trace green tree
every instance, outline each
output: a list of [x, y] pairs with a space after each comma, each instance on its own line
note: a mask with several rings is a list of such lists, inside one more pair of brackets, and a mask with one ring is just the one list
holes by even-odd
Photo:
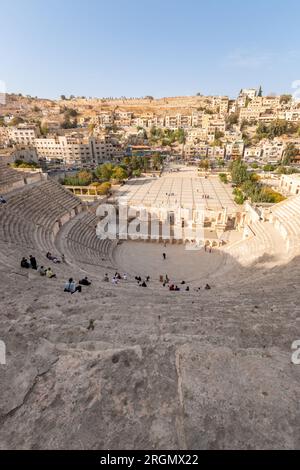
[[25, 121], [24, 120], [24, 119], [20, 117], [15, 117], [9, 122], [9, 126], [13, 126], [11, 127], [17, 126]]
[[233, 128], [232, 127], [233, 125], [238, 124], [239, 117], [238, 113], [233, 113], [229, 115], [226, 120], [226, 125], [227, 129]]
[[111, 183], [107, 182], [105, 182], [97, 186], [97, 194], [101, 195], [105, 195], [108, 194], [111, 188]]
[[92, 181], [92, 177], [93, 179], [92, 173], [88, 171], [83, 170], [79, 172], [78, 171], [77, 176], [80, 185], [89, 185]]
[[280, 162], [284, 165], [289, 165], [294, 158], [299, 154], [299, 151], [293, 143], [289, 143], [286, 148], [283, 154], [282, 162]]
[[275, 168], [273, 165], [269, 164], [268, 164], [263, 167], [263, 171], [268, 172], [272, 172], [276, 169]]
[[231, 163], [230, 168], [231, 174], [231, 178], [233, 183], [239, 185], [248, 180], [249, 179], [249, 175], [248, 173], [246, 164], [241, 161], [241, 159], [239, 159]]
[[108, 181], [112, 178], [113, 171], [114, 169], [114, 165], [110, 163], [105, 163], [105, 164], [98, 166], [95, 171], [96, 175], [101, 179]]
[[209, 161], [208, 159], [204, 159], [200, 161], [199, 164], [199, 168], [202, 169], [206, 170], [206, 171], [208, 170], [210, 166]]
[[128, 178], [128, 175], [125, 169], [119, 166], [118, 166], [113, 169], [112, 176], [113, 179], [119, 182], [121, 182], [127, 178]]
[[225, 184], [229, 183], [228, 182], [228, 178], [226, 173], [220, 173], [219, 176], [220, 181]]

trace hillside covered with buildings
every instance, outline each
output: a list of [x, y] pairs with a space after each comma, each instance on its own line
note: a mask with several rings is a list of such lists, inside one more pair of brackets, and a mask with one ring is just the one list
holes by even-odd
[[141, 99], [135, 98], [106, 98], [98, 99], [72, 96], [68, 97], [62, 95], [59, 100], [48, 100], [13, 94], [7, 95], [5, 104], [0, 105], [0, 155], [5, 156], [11, 160], [21, 160], [38, 163], [50, 168], [92, 168], [108, 161], [121, 161], [124, 157], [132, 155], [145, 156], [154, 152], [179, 158], [206, 167], [221, 166], [240, 157], [250, 164], [267, 165], [296, 165], [300, 159], [300, 103], [290, 95], [272, 96], [264, 96], [262, 89], [252, 89], [242, 89], [236, 99], [230, 99], [225, 96], [203, 96], [179, 97], [156, 99], [150, 96]]

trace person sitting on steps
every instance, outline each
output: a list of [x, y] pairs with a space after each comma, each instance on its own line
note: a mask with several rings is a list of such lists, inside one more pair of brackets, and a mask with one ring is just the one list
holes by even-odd
[[91, 282], [89, 281], [87, 275], [86, 277], [80, 280], [79, 283], [80, 285], [89, 286], [91, 285]]
[[46, 274], [46, 269], [42, 266], [41, 265], [38, 269], [38, 271], [41, 276], [45, 276]]
[[21, 267], [24, 268], [28, 269], [30, 266], [29, 262], [28, 261], [24, 256], [21, 261]]
[[81, 292], [82, 289], [81, 286], [76, 286], [76, 284], [72, 277], [70, 278], [68, 282], [65, 283], [64, 292], [68, 292], [72, 294], [78, 291], [79, 292]]
[[50, 279], [52, 278], [56, 278], [56, 274], [54, 274], [50, 267], [46, 270], [46, 277]]

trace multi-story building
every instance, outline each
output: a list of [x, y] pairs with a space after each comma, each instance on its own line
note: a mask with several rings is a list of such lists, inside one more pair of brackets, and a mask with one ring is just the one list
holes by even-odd
[[243, 156], [244, 152], [244, 148], [245, 146], [243, 140], [239, 140], [234, 142], [226, 144], [226, 158], [231, 159], [235, 159], [240, 158]]
[[285, 119], [290, 122], [298, 123], [300, 120], [300, 109], [297, 110], [285, 111]]
[[256, 97], [251, 100], [248, 104], [247, 108], [253, 110], [257, 110], [257, 109], [261, 111], [263, 110], [263, 97], [256, 96]]
[[35, 146], [39, 156], [51, 160], [55, 159], [60, 160], [67, 165], [85, 167], [95, 166], [104, 162], [105, 161], [113, 159], [115, 156], [119, 156], [119, 149], [108, 140], [106, 139], [98, 139], [93, 137], [85, 138], [74, 136], [59, 136], [59, 137], [35, 139]]
[[20, 124], [20, 125], [16, 127], [12, 127], [8, 128], [8, 137], [12, 144], [33, 146], [31, 145], [33, 145], [36, 138], [40, 135], [39, 128], [36, 126], [32, 126], [24, 125]]
[[278, 96], [266, 96], [268, 97], [263, 97], [263, 107], [264, 107], [268, 109], [277, 109], [280, 105], [280, 97]]
[[286, 144], [280, 140], [275, 140], [273, 141], [266, 141], [262, 143], [263, 159], [266, 162], [271, 164], [274, 163], [278, 163], [282, 158], [284, 150], [285, 150]]
[[198, 127], [202, 126], [202, 120], [204, 113], [203, 111], [199, 111], [195, 112], [195, 110], [192, 114], [191, 119], [192, 117], [192, 126], [194, 127]]
[[258, 121], [266, 123], [270, 123], [275, 120], [277, 119], [277, 117], [275, 113], [268, 111], [269, 112], [260, 113], [259, 118], [258, 116]]
[[213, 107], [219, 109], [219, 114], [226, 114], [228, 113], [229, 103], [229, 98], [226, 96], [219, 96], [213, 98]]
[[188, 128], [192, 126], [192, 116], [190, 115], [180, 115], [180, 113], [177, 117], [178, 127], [181, 128]]
[[257, 146], [258, 147], [251, 147], [245, 148], [244, 153], [244, 159], [247, 160], [254, 160], [252, 159], [258, 160], [261, 158], [262, 152], [262, 148]]
[[172, 129], [185, 128], [193, 127], [192, 126], [192, 116], [190, 115], [184, 115], [178, 114], [175, 116], [166, 116], [165, 119], [165, 127]]
[[36, 148], [24, 147], [19, 146], [19, 147], [14, 148], [11, 154], [11, 158], [14, 162], [18, 160], [23, 161], [28, 163], [32, 163], [33, 162], [38, 163], [38, 156]]
[[281, 192], [286, 195], [296, 195], [300, 194], [300, 175], [298, 174], [293, 174], [291, 175], [282, 175], [280, 180], [279, 187], [280, 192]]
[[258, 120], [260, 115], [260, 110], [258, 109], [252, 109], [248, 107], [244, 108], [243, 107], [240, 111], [239, 120], [241, 122], [245, 121], [245, 120], [249, 122], [253, 122]]
[[257, 95], [257, 89], [253, 88], [246, 88], [241, 90], [240, 96], [244, 96], [250, 98], [252, 101]]
[[209, 146], [208, 149], [207, 155], [209, 158], [220, 159], [224, 159], [225, 157], [225, 148], [217, 146]]

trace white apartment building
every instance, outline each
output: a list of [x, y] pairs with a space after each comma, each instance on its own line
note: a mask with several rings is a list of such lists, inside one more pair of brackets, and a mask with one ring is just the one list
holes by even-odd
[[300, 193], [300, 175], [298, 174], [293, 174], [291, 175], [282, 175], [280, 180], [279, 187], [280, 192], [281, 192], [286, 195], [299, 195]]
[[192, 116], [190, 115], [184, 115], [178, 114], [175, 116], [166, 116], [165, 119], [165, 127], [172, 129], [185, 128], [193, 127], [192, 126]]
[[188, 130], [186, 133], [186, 141], [189, 143], [196, 143], [201, 140], [203, 140], [206, 138], [206, 134], [207, 134], [205, 130], [197, 127], [198, 128], [193, 128]]
[[97, 124], [98, 124], [105, 127], [110, 126], [114, 124], [114, 117], [113, 113], [101, 113], [96, 119], [98, 118], [98, 121], [94, 123]]
[[7, 133], [8, 131], [8, 137], [12, 144], [33, 146], [31, 145], [33, 145], [36, 138], [40, 135], [39, 128], [36, 126], [32, 126], [22, 125], [20, 124], [19, 126], [15, 127], [8, 128]]
[[177, 129], [178, 127], [178, 125], [177, 116], [166, 116], [165, 119], [165, 126], [168, 128], [173, 129]]
[[285, 119], [290, 122], [298, 123], [300, 120], [300, 111], [299, 109], [297, 110], [285, 111]]
[[209, 122], [208, 130], [214, 130], [215, 132], [218, 131], [224, 133], [225, 133], [226, 127], [226, 125], [225, 120], [221, 119], [217, 119], [219, 120], [213, 120]]
[[265, 98], [256, 96], [256, 97], [251, 100], [248, 104], [247, 108], [253, 110], [257, 109], [262, 110], [263, 108], [263, 101], [264, 99]]
[[226, 146], [226, 157], [234, 159], [235, 158], [242, 157], [244, 153], [244, 148], [245, 146], [243, 140], [238, 140], [231, 143], [228, 143]]
[[286, 146], [282, 141], [278, 141], [274, 140], [275, 141], [267, 141], [262, 144], [263, 158], [264, 161], [271, 164], [274, 163], [278, 163], [281, 159]]
[[215, 159], [219, 158], [224, 159], [225, 157], [225, 148], [216, 146], [209, 146], [208, 149], [207, 156], [210, 158], [215, 158]]
[[258, 159], [258, 160], [261, 158], [262, 154], [262, 148], [260, 147], [246, 147], [244, 151], [244, 158], [245, 160]]
[[249, 122], [257, 121], [259, 118], [260, 114], [260, 110], [258, 109], [252, 109], [248, 107], [247, 108], [243, 108], [240, 110], [239, 121], [242, 122], [245, 120]]
[[82, 138], [74, 136], [59, 136], [59, 137], [35, 139], [35, 147], [40, 158], [52, 159], [58, 159], [62, 161], [67, 165], [84, 167], [95, 166], [113, 158], [114, 156], [119, 155], [119, 153], [114, 145], [110, 142], [104, 139], [102, 140], [92, 137], [86, 138]]
[[186, 159], [195, 157], [198, 158], [207, 158], [208, 156], [208, 151], [209, 147], [208, 145], [200, 144], [196, 144], [192, 145], [186, 145], [185, 148], [185, 157], [188, 158]]
[[229, 103], [229, 98], [226, 96], [219, 96], [213, 98], [213, 107], [215, 108], [219, 108], [219, 112], [220, 114], [224, 114], [228, 113]]
[[271, 123], [271, 122], [276, 120], [277, 119], [277, 115], [275, 113], [267, 112], [263, 112], [265, 113], [260, 113], [258, 120], [259, 121], [266, 123]]
[[241, 90], [240, 96], [244, 96], [250, 98], [251, 100], [255, 98], [257, 95], [257, 89], [253, 88], [246, 88]]
[[154, 127], [164, 127], [165, 123], [165, 121], [164, 117], [160, 117], [154, 116], [154, 117], [149, 119], [148, 122], [148, 126], [149, 128]]
[[195, 112], [193, 112], [191, 118], [192, 122], [192, 126], [194, 127], [198, 127], [202, 126], [202, 121], [204, 113], [203, 111]]
[[277, 109], [280, 105], [280, 97], [278, 96], [269, 96], [267, 97], [263, 97], [263, 107], [267, 108], [268, 109]]

